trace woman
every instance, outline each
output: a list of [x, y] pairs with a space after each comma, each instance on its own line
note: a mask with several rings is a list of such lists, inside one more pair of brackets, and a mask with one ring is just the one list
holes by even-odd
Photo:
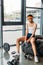
[[28, 22], [27, 24], [26, 22], [26, 36], [23, 36], [17, 39], [16, 41], [17, 53], [15, 54], [20, 55], [20, 47], [19, 43], [20, 41], [24, 41], [29, 43], [30, 42], [32, 46], [32, 49], [34, 54], [34, 58], [35, 62], [38, 62], [37, 51], [36, 52], [35, 40], [35, 33], [37, 28], [37, 24], [33, 21], [33, 15], [29, 15], [27, 16]]

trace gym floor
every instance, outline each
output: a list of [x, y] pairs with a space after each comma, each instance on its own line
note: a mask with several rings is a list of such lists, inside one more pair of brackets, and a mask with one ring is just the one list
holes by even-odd
[[[0, 65], [7, 65], [7, 62], [12, 60], [14, 58], [11, 56], [14, 56], [10, 53], [13, 51], [15, 51], [16, 47], [11, 47], [9, 52], [7, 53], [2, 49], [0, 49]], [[19, 65], [43, 65], [43, 58], [41, 56], [40, 58], [40, 62], [39, 63], [35, 63], [33, 58], [33, 60], [28, 60], [24, 58], [24, 54], [21, 49], [21, 46], [20, 48], [20, 58]]]

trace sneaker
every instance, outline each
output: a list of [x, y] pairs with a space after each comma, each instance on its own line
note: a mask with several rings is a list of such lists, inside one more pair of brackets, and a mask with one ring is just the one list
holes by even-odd
[[39, 61], [37, 56], [35, 56], [34, 59], [37, 64]]

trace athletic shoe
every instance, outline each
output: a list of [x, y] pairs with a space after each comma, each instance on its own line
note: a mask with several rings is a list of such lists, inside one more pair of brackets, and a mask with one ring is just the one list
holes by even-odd
[[34, 59], [37, 64], [39, 61], [37, 56], [35, 56]]

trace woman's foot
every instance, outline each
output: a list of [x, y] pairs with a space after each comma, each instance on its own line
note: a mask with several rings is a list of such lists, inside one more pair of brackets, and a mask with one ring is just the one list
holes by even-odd
[[37, 56], [35, 56], [34, 59], [34, 60], [37, 64], [39, 61]]

